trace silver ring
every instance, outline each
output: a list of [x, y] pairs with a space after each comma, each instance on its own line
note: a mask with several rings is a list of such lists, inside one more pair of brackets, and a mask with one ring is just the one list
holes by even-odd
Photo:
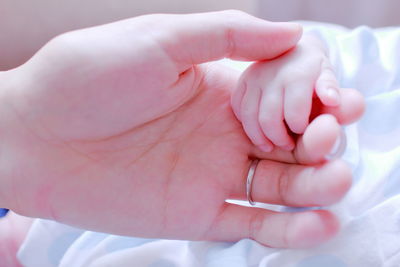
[[258, 159], [253, 159], [250, 166], [247, 177], [246, 186], [246, 191], [247, 199], [250, 205], [254, 207], [255, 203], [252, 199], [251, 195], [252, 187], [252, 183], [257, 166], [260, 160]]

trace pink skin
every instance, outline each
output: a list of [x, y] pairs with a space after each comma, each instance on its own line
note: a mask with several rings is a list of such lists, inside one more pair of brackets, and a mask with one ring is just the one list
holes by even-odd
[[22, 267], [16, 258], [16, 254], [19, 248], [29, 229], [33, 219], [31, 218], [20, 216], [10, 211], [6, 218], [0, 218], [0, 252], [1, 266], [14, 267]]
[[[1, 98], [0, 122], [2, 126], [0, 149], [10, 156], [0, 162], [2, 185], [0, 189], [0, 202], [19, 213], [28, 216], [52, 219], [75, 226], [116, 234], [144, 237], [202, 240], [234, 241], [244, 238], [251, 238], [267, 246], [296, 248], [316, 245], [332, 237], [338, 230], [338, 223], [334, 215], [327, 211], [310, 211], [298, 213], [277, 213], [263, 209], [242, 207], [224, 202], [230, 198], [245, 199], [245, 179], [252, 157], [262, 158], [254, 179], [254, 200], [295, 206], [326, 205], [338, 201], [347, 191], [351, 182], [351, 170], [341, 161], [324, 162], [323, 157], [332, 149], [337, 133], [320, 139], [322, 129], [336, 129], [340, 126], [331, 115], [323, 115], [306, 128], [304, 136], [298, 139], [296, 148], [291, 152], [276, 149], [269, 154], [259, 150], [250, 142], [233, 113], [230, 104], [230, 91], [238, 82], [239, 74], [229, 69], [213, 64], [198, 64], [228, 56], [235, 59], [259, 60], [276, 57], [295, 45], [302, 32], [297, 25], [266, 22], [236, 11], [211, 13], [186, 15], [150, 15], [84, 30], [68, 33], [54, 39], [28, 62], [19, 68], [0, 74]], [[342, 105], [330, 111], [338, 118], [359, 117], [351, 107]]]
[[[320, 101], [325, 107], [338, 107], [342, 101], [341, 97], [349, 94], [344, 91], [352, 91], [351, 94], [359, 94], [354, 99], [353, 111], [347, 114], [358, 113], [363, 110], [363, 103], [361, 95], [355, 89], [340, 89], [324, 47], [319, 40], [312, 36], [304, 36], [296, 47], [277, 59], [270, 61], [262, 61], [253, 64], [244, 72], [239, 83], [232, 96], [232, 106], [238, 119], [242, 121], [244, 129], [251, 141], [261, 149], [268, 152], [275, 146], [288, 150], [293, 150], [295, 143], [290, 133], [303, 134], [310, 120], [314, 94]], [[346, 120], [352, 120], [349, 118], [340, 118]]]

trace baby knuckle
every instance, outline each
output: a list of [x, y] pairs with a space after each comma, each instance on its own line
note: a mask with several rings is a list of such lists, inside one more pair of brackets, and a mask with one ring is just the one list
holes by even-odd
[[288, 68], [285, 72], [285, 74], [283, 80], [286, 84], [290, 84], [307, 79], [309, 79], [310, 75], [309, 69], [303, 68]]

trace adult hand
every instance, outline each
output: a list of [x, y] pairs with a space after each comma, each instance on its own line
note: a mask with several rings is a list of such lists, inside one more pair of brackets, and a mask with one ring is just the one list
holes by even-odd
[[[245, 199], [245, 179], [252, 157], [270, 158], [260, 162], [254, 179], [253, 196], [255, 201], [295, 206], [327, 205], [340, 199], [348, 189], [351, 177], [349, 170], [342, 161], [323, 162], [323, 156], [329, 152], [338, 134], [339, 126], [331, 116], [325, 115], [315, 121], [300, 140], [294, 153], [279, 151], [263, 154], [252, 146], [230, 109], [230, 90], [237, 82], [238, 74], [230, 70], [202, 63], [225, 57], [250, 60], [274, 58], [294, 46], [302, 32], [297, 25], [266, 22], [236, 11], [211, 13], [186, 15], [150, 15], [65, 34], [53, 40], [28, 62], [19, 68], [0, 75], [2, 91], [1, 122], [0, 200], [8, 207], [23, 215], [53, 219], [68, 224], [93, 230], [133, 236], [199, 240], [238, 240], [242, 238], [252, 238], [266, 245], [278, 247], [301, 247], [314, 245], [331, 237], [339, 229], [335, 218], [329, 211], [310, 211], [299, 213], [278, 213], [262, 209], [243, 207], [226, 203], [227, 198]], [[330, 128], [332, 134], [318, 140], [318, 131], [324, 127]], [[345, 107], [334, 112], [356, 112]], [[314, 153], [311, 148], [317, 144], [319, 151]]]

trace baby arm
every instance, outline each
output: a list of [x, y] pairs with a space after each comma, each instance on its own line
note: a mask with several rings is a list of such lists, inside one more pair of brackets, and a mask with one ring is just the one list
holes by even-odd
[[252, 142], [264, 151], [270, 152], [275, 145], [286, 150], [292, 150], [294, 146], [293, 134], [303, 134], [310, 121], [310, 117], [314, 101], [313, 98], [317, 98], [324, 106], [333, 108], [339, 106], [342, 101], [342, 94], [328, 58], [326, 49], [320, 40], [313, 36], [304, 36], [296, 48], [273, 60], [256, 62], [249, 67], [242, 75], [237, 87], [232, 96], [232, 107], [237, 117], [242, 123], [245, 131]]

